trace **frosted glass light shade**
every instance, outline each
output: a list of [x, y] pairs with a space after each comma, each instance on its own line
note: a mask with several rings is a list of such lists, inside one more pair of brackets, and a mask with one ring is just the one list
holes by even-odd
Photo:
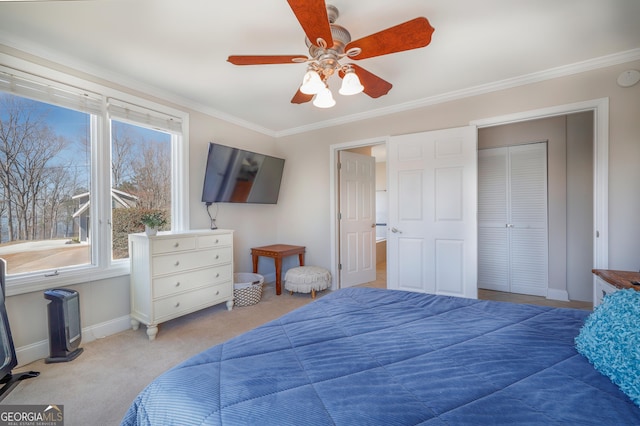
[[322, 82], [320, 77], [318, 73], [312, 70], [308, 70], [304, 75], [302, 84], [300, 88], [300, 91], [305, 94], [311, 95], [316, 94], [325, 88], [325, 84]]
[[320, 108], [328, 108], [333, 107], [336, 103], [328, 87], [325, 87], [324, 89], [317, 93], [313, 101], [313, 105]]
[[364, 88], [360, 81], [358, 77], [353, 70], [348, 70], [345, 75], [343, 79], [341, 87], [339, 91], [340, 95], [348, 95], [346, 96], [357, 94], [363, 92]]

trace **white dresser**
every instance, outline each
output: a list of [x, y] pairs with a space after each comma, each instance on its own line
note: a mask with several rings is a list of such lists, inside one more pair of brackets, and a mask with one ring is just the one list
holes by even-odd
[[150, 340], [154, 340], [158, 332], [158, 324], [225, 301], [228, 310], [232, 310], [233, 304], [233, 230], [194, 230], [177, 233], [162, 232], [153, 237], [142, 233], [129, 235], [129, 251], [131, 270], [131, 323], [134, 330], [138, 329], [140, 323], [147, 325], [147, 334]]

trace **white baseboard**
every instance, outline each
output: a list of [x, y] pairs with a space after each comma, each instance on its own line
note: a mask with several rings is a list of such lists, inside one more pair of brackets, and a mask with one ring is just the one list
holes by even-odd
[[48, 339], [43, 341], [37, 342], [29, 345], [18, 348], [16, 348], [16, 354], [18, 362], [18, 367], [21, 367], [32, 362], [49, 356], [49, 350]]
[[547, 289], [547, 299], [555, 300], [560, 301], [569, 301], [568, 294], [569, 293], [565, 290], [551, 289]]
[[[129, 315], [91, 326], [83, 327], [82, 332], [82, 342], [87, 343], [131, 328], [130, 317]], [[46, 358], [50, 355], [49, 350], [49, 341], [47, 339], [22, 347], [16, 348], [16, 355], [19, 363], [18, 368], [40, 359]]]
[[[274, 283], [274, 285], [276, 280], [275, 273], [274, 271], [273, 273], [263, 274], [259, 274], [264, 276], [264, 282], [267, 283]], [[284, 273], [282, 278], [283, 282], [282, 284], [284, 284]]]

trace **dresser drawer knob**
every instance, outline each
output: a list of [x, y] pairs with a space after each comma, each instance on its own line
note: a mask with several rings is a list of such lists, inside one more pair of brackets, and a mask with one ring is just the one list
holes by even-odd
[[216, 260], [220, 258], [219, 257], [221, 256], [217, 255], [215, 257]]
[[220, 294], [220, 292], [218, 289], [216, 292], [216, 296]]
[[176, 309], [177, 308], [180, 306], [180, 302], [176, 302], [175, 305]]
[[180, 247], [179, 246], [179, 242], [175, 242], [177, 243], [174, 243], [174, 248]]
[[220, 277], [220, 273], [216, 273], [215, 277], [217, 278]]
[[179, 287], [180, 286], [180, 282], [176, 282], [175, 287]]
[[219, 239], [216, 239], [215, 242], [215, 244], [218, 244], [219, 243]]
[[175, 266], [179, 266], [180, 262], [178, 261], [176, 261], [174, 265]]

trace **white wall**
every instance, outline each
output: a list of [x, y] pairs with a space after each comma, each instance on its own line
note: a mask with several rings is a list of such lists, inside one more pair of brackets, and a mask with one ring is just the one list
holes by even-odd
[[[190, 115], [189, 193], [190, 205], [190, 229], [208, 228], [210, 223], [205, 206], [201, 201], [203, 179], [209, 141], [284, 158], [285, 162], [281, 192], [279, 201], [286, 197], [285, 185], [290, 180], [292, 164], [286, 152], [279, 151], [274, 138], [223, 121], [204, 114], [192, 111]], [[234, 229], [234, 266], [236, 272], [253, 272], [250, 252], [251, 247], [277, 243], [277, 223], [280, 209], [280, 205], [233, 204], [229, 203], [219, 203], [209, 208], [213, 215], [217, 210], [216, 224], [219, 228]], [[266, 271], [267, 279], [274, 269], [273, 260], [260, 258], [259, 272]]]
[[592, 279], [593, 275], [587, 265], [593, 265], [593, 182], [594, 176], [592, 167], [594, 159], [593, 144], [593, 114], [587, 112], [567, 116], [567, 268], [567, 288], [570, 299], [576, 300], [593, 301], [593, 287], [583, 285]]
[[[624, 89], [615, 84], [618, 73], [631, 68], [640, 69], [640, 62], [616, 66], [497, 92], [362, 121], [355, 123], [281, 138], [277, 140], [199, 112], [191, 111], [189, 168], [190, 228], [208, 228], [209, 221], [200, 199], [207, 142], [211, 140], [286, 158], [286, 163], [278, 206], [221, 205], [217, 217], [219, 227], [235, 229], [235, 271], [248, 271], [251, 267], [249, 251], [252, 246], [276, 243], [303, 245], [307, 247], [306, 263], [327, 267], [331, 264], [330, 230], [329, 145], [338, 143], [466, 125], [473, 120], [604, 97], [610, 97], [609, 258], [609, 266], [614, 269], [638, 270], [640, 265], [640, 192], [637, 188], [640, 177], [640, 85]], [[128, 328], [129, 297], [127, 276], [108, 280], [90, 282], [72, 287], [80, 292], [84, 342]], [[41, 292], [9, 297], [6, 303], [20, 364], [48, 356], [45, 301]], [[260, 262], [267, 274], [272, 273], [272, 264]], [[57, 65], [61, 70], [88, 78], [92, 78]], [[294, 260], [287, 259], [284, 266], [288, 268]], [[163, 101], [149, 96], [158, 103]], [[114, 84], [120, 90], [127, 90]]]
[[325, 267], [330, 264], [330, 260], [329, 157], [330, 145], [370, 139], [385, 135], [395, 135], [468, 125], [471, 121], [608, 97], [610, 101], [609, 140], [609, 267], [613, 269], [634, 270], [640, 269], [640, 193], [637, 189], [640, 175], [640, 84], [630, 88], [619, 88], [616, 83], [617, 76], [626, 69], [640, 69], [640, 60], [632, 63], [619, 65], [496, 92], [343, 125], [280, 138], [277, 143], [291, 162], [296, 164], [288, 178], [297, 183], [287, 187], [287, 195], [280, 204], [283, 214], [279, 216], [278, 237], [280, 241], [294, 240], [298, 243], [306, 245], [311, 256], [310, 261]]

